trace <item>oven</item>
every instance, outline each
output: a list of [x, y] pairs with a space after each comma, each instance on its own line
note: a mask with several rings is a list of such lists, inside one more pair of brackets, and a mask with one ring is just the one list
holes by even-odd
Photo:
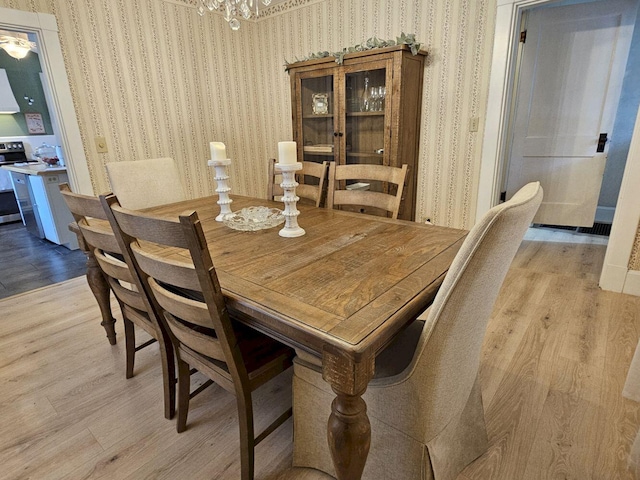
[[[0, 224], [15, 221], [21, 220], [20, 210], [13, 189], [9, 171], [0, 168]], [[8, 142], [0, 142], [0, 166], [28, 162], [23, 143], [18, 141], [12, 141]]]

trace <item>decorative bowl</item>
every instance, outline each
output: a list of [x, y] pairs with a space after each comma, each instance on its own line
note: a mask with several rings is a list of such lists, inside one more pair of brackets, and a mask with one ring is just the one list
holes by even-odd
[[230, 228], [242, 231], [257, 231], [274, 227], [284, 222], [284, 216], [281, 210], [262, 206], [247, 207], [227, 215], [223, 218], [223, 223]]

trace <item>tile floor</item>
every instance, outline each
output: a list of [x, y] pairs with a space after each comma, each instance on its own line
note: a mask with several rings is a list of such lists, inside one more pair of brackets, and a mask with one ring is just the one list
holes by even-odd
[[39, 239], [29, 233], [20, 221], [6, 224], [0, 224], [0, 299], [79, 276], [84, 275], [86, 271], [86, 256], [79, 250], [72, 251], [43, 239]]

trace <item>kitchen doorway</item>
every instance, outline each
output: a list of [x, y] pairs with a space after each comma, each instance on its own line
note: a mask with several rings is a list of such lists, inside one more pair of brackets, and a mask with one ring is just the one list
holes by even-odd
[[49, 92], [50, 113], [52, 117], [54, 134], [63, 148], [70, 184], [74, 192], [92, 195], [94, 194], [86, 158], [74, 106], [58, 34], [58, 28], [55, 16], [49, 14], [28, 12], [0, 7], [0, 29], [15, 30], [30, 33], [36, 36], [42, 70], [43, 86], [46, 92]]

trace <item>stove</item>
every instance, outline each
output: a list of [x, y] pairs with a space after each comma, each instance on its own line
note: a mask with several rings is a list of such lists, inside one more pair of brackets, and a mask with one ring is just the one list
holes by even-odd
[[[0, 224], [10, 222], [21, 220], [20, 212], [12, 186], [10, 175], [8, 171], [0, 168]], [[17, 141], [10, 141], [8, 142], [0, 142], [0, 166], [29, 162], [26, 155], [23, 142]]]

